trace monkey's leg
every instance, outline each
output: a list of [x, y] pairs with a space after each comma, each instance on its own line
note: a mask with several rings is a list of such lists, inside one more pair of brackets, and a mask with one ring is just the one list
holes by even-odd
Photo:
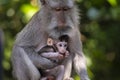
[[39, 80], [40, 79], [40, 75], [37, 69], [33, 64], [29, 58], [27, 54], [24, 50], [24, 49], [18, 46], [14, 46], [13, 49], [12, 58], [13, 72], [14, 73], [13, 76], [14, 76], [18, 79], [16, 80]]
[[60, 65], [52, 69], [46, 70], [46, 74], [48, 75], [52, 75], [56, 77], [56, 80], [63, 80], [65, 70], [64, 69], [64, 65]]
[[56, 79], [57, 80], [63, 80], [65, 70], [64, 69], [64, 65], [61, 65], [57, 67], [56, 66], [55, 71], [58, 71], [58, 74], [56, 75], [58, 75]]

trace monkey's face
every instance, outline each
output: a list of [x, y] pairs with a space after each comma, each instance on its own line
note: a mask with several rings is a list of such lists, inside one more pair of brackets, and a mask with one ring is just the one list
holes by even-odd
[[43, 5], [45, 10], [44, 14], [47, 14], [43, 17], [47, 18], [44, 20], [47, 20], [46, 24], [48, 25], [46, 26], [49, 31], [49, 32], [53, 32], [49, 34], [55, 33], [56, 35], [63, 34], [66, 32], [66, 33], [72, 29], [73, 29], [75, 25], [74, 20], [75, 22], [74, 18], [75, 20], [74, 14], [75, 16], [74, 11], [75, 13], [74, 8], [74, 4], [73, 0], [45, 0], [46, 2], [47, 3]]
[[67, 50], [66, 51], [67, 47], [67, 42], [58, 42], [56, 45], [57, 48], [59, 53], [63, 54], [64, 56], [64, 54]]

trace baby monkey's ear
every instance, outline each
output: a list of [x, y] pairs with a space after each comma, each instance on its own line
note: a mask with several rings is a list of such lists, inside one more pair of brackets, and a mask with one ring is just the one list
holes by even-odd
[[47, 43], [47, 45], [53, 46], [54, 41], [53, 40], [52, 38], [48, 38]]

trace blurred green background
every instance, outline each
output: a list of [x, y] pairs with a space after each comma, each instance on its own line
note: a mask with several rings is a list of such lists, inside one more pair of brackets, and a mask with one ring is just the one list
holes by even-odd
[[[83, 49], [87, 60], [88, 72], [91, 79], [92, 80], [120, 80], [120, 49], [119, 51], [120, 45], [120, 0], [76, 0], [77, 5], [80, 10], [81, 21], [80, 30], [82, 34]], [[13, 80], [12, 78], [11, 71], [12, 69], [10, 60], [11, 52], [14, 40], [17, 33], [27, 24], [29, 20], [35, 12], [39, 10], [39, 8], [37, 5], [37, 0], [0, 0], [0, 27], [4, 32], [4, 48], [3, 61], [2, 63], [4, 71], [3, 72], [3, 80]], [[75, 79], [78, 80], [78, 76], [75, 76]]]

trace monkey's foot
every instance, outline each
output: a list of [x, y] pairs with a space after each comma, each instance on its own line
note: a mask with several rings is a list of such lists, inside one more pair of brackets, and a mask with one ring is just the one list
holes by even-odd
[[44, 77], [39, 80], [47, 80], [47, 77]]
[[55, 80], [55, 77], [53, 76], [49, 76], [45, 77], [43, 77], [39, 80]]
[[64, 79], [67, 80], [75, 80], [72, 78], [66, 78], [68, 79]]
[[47, 80], [55, 80], [55, 77], [53, 76], [47, 76]]

